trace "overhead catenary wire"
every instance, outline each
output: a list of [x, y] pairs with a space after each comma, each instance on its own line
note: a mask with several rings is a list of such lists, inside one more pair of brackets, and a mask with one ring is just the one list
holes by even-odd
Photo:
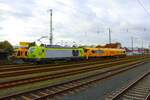
[[137, 0], [141, 7], [142, 7], [149, 17], [150, 17], [150, 13], [148, 11], [144, 6], [140, 0]]
[[[78, 9], [78, 8], [68, 5], [61, 3], [59, 0], [58, 1], [56, 0], [59, 3], [62, 4], [62, 6], [65, 6], [65, 7], [69, 8], [75, 11], [75, 12], [80, 12], [81, 14], [83, 14], [83, 15], [88, 15], [88, 16], [91, 16], [91, 13], [87, 12], [81, 9]], [[99, 30], [99, 29], [96, 31], [96, 33], [100, 33], [100, 31], [103, 32], [103, 31], [107, 31], [108, 28], [106, 27], [101, 28], [102, 30]], [[121, 15], [119, 12], [117, 14], [120, 16], [124, 19], [124, 21], [128, 24], [131, 24], [126, 19], [124, 16]], [[138, 27], [137, 28], [126, 28], [129, 31], [129, 30], [137, 30], [137, 28], [139, 29]], [[140, 30], [142, 30], [145, 29], [146, 32], [148, 28], [146, 28], [144, 27], [144, 28], [142, 28]], [[140, 2], [140, 0], [137, 1], [140, 3], [140, 5], [142, 5], [143, 6], [143, 4]], [[147, 12], [149, 15], [150, 16], [150, 13], [148, 11]], [[75, 14], [76, 16], [79, 16], [79, 14]], [[114, 31], [112, 27], [111, 30]], [[144, 8], [145, 10], [146, 8]], [[126, 21], [125, 20], [126, 20]], [[122, 30], [122, 29], [121, 30]]]
[[[137, 0], [141, 7], [142, 7], [149, 17], [150, 17], [150, 15], [149, 11], [148, 11], [140, 0]], [[143, 39], [142, 41], [142, 49], [143, 47]], [[146, 31], [145, 27], [144, 30], [145, 31]]]
[[[88, 16], [92, 16], [90, 15], [95, 13], [90, 13], [90, 11], [86, 12], [88, 11], [84, 11], [84, 9], [78, 9], [77, 7], [71, 6], [70, 5], [61, 3], [59, 0], [58, 1], [56, 0], [57, 2], [61, 4], [61, 6], [62, 6], [66, 8], [71, 9], [73, 14], [77, 16], [78, 16], [82, 15], [80, 16], [84, 15], [83, 16], [87, 15]], [[128, 32], [132, 31], [131, 32], [131, 34], [133, 30], [134, 31], [138, 29], [138, 30], [142, 31], [141, 30], [143, 31], [147, 31], [149, 29], [144, 27], [140, 27], [140, 29], [139, 28], [139, 27], [132, 27], [130, 28], [125, 28], [125, 29], [124, 31], [121, 27], [121, 29], [119, 28], [119, 33], [121, 31], [125, 32], [123, 31]], [[102, 32], [107, 32], [108, 28], [104, 27], [100, 29], [99, 28], [95, 31], [94, 32], [98, 34]], [[150, 15], [150, 14], [147, 9], [146, 9], [141, 1], [142, 0], [137, 0], [140, 5], [148, 15], [149, 17]], [[127, 17], [125, 17], [118, 12], [117, 14], [123, 19], [125, 20], [123, 21], [127, 22], [125, 23], [129, 25], [127, 26], [131, 26], [129, 24], [131, 23], [125, 18]], [[114, 33], [112, 32], [117, 33], [114, 31], [117, 31], [118, 33], [118, 27], [117, 29], [111, 28], [111, 32]], [[58, 9], [61, 13], [62, 11]], [[81, 14], [76, 14], [76, 13], [80, 13]], [[67, 27], [71, 27], [73, 26], [69, 26]]]

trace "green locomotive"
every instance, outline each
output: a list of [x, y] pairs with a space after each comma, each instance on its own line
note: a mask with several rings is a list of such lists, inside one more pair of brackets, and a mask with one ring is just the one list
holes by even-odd
[[84, 49], [82, 48], [69, 47], [53, 46], [33, 46], [29, 48], [27, 56], [28, 60], [33, 61], [46, 61], [50, 60], [63, 59], [67, 59], [65, 60], [70, 59], [83, 58], [84, 56]]

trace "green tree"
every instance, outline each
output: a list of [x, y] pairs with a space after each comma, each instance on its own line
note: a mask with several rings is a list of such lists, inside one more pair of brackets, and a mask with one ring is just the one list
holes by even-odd
[[1, 49], [9, 53], [10, 54], [12, 54], [14, 50], [12, 45], [7, 41], [2, 41], [4, 42], [0, 42], [0, 49]]

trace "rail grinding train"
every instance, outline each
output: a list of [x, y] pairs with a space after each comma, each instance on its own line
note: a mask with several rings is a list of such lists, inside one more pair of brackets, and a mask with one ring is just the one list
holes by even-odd
[[35, 62], [45, 62], [55, 60], [64, 60], [81, 59], [87, 59], [99, 57], [122, 57], [126, 56], [126, 51], [124, 49], [110, 48], [106, 48], [84, 47], [85, 48], [81, 47], [82, 48], [76, 47], [64, 47], [56, 45], [57, 46], [53, 45], [55, 46], [46, 45], [48, 46], [32, 46], [28, 48], [30, 49], [21, 50], [23, 49], [18, 50], [16, 56], [17, 58], [22, 59], [26, 61]]

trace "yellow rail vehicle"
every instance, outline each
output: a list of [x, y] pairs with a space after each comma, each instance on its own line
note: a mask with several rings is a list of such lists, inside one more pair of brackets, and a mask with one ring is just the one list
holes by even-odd
[[18, 48], [16, 54], [16, 58], [23, 58], [21, 59], [26, 58], [27, 58], [27, 56], [28, 48]]
[[106, 48], [85, 48], [85, 52], [84, 53], [87, 58], [92, 57], [110, 57], [108, 56], [113, 57], [121, 57], [126, 55], [126, 51], [124, 49], [120, 49]]
[[20, 42], [19, 45], [20, 43], [20, 47], [16, 50], [16, 54], [15, 57], [18, 58], [23, 59], [27, 58], [28, 49], [29, 49], [30, 42]]

